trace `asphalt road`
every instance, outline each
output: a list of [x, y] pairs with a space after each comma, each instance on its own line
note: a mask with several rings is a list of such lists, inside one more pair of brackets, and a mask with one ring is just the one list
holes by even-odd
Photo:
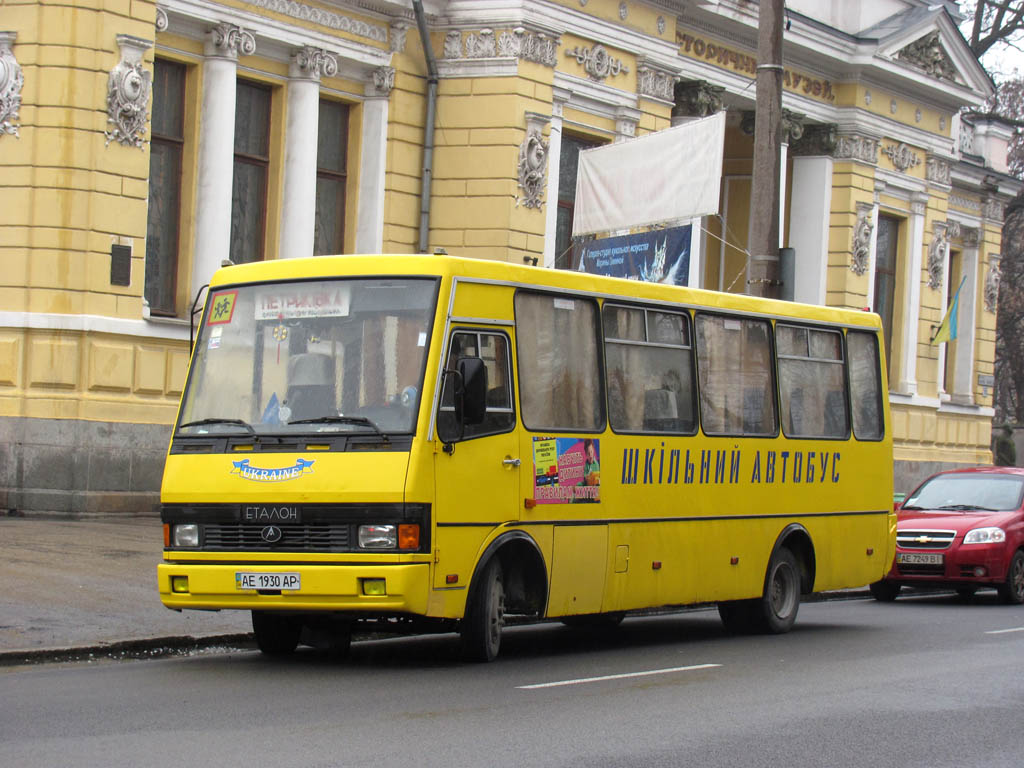
[[616, 631], [598, 635], [551, 623], [507, 630], [500, 659], [489, 665], [462, 664], [453, 635], [358, 642], [347, 661], [335, 662], [310, 650], [279, 662], [242, 648], [160, 660], [54, 664], [0, 668], [0, 766], [419, 766], [586, 766], [922, 766], [1019, 766], [1024, 758], [1024, 607], [999, 606], [993, 594], [981, 594], [967, 604], [949, 596], [903, 599], [891, 605], [855, 600], [803, 604], [794, 632], [783, 636], [730, 637], [724, 634], [714, 609], [628, 620]]

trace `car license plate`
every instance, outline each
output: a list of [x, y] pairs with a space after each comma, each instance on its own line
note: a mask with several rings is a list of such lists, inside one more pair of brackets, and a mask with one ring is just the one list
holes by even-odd
[[241, 590], [299, 590], [301, 586], [300, 574], [293, 572], [236, 572], [236, 587]]
[[896, 562], [902, 564], [927, 565], [942, 565], [944, 561], [944, 555], [940, 553], [897, 553]]

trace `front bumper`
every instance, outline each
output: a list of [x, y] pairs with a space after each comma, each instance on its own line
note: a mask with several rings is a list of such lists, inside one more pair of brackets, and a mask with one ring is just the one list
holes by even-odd
[[[1008, 559], [1005, 542], [997, 544], [955, 545], [941, 552], [944, 561], [941, 566], [908, 565], [896, 562], [901, 553], [921, 554], [921, 550], [909, 550], [897, 548], [894, 564], [887, 577], [888, 581], [908, 585], [990, 585], [1005, 582]], [[979, 568], [984, 570], [980, 576], [975, 570]]]
[[[428, 563], [339, 565], [331, 564], [284, 564], [264, 563], [230, 564], [162, 563], [157, 566], [160, 599], [166, 607], [174, 609], [247, 609], [345, 612], [370, 615], [411, 614], [426, 615], [430, 578]], [[262, 592], [238, 589], [236, 582], [237, 572], [300, 573], [301, 589], [296, 591]], [[363, 595], [364, 579], [384, 579], [386, 587], [383, 595]], [[172, 591], [172, 577], [187, 577], [187, 591]]]

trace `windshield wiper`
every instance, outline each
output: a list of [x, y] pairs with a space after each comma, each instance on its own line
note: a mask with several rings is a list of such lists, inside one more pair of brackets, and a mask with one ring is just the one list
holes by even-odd
[[999, 511], [995, 509], [981, 506], [964, 504], [954, 504], [950, 505], [945, 505], [934, 508], [940, 510], [963, 511], [971, 510], [984, 511]]
[[244, 427], [250, 433], [255, 434], [255, 430], [251, 425], [244, 421], [239, 419], [225, 418], [206, 418], [204, 419], [187, 422], [179, 425], [179, 429], [196, 426], [223, 424], [236, 425]]
[[361, 416], [321, 416], [319, 417], [292, 420], [287, 422], [289, 425], [308, 424], [342, 424], [366, 426], [383, 438], [385, 442], [389, 441], [388, 436], [371, 419]]

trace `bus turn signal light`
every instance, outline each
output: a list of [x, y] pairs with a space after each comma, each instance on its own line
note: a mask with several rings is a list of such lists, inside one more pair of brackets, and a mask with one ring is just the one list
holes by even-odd
[[418, 524], [400, 524], [398, 530], [398, 548], [404, 550], [414, 550], [419, 549], [420, 543], [420, 530]]

